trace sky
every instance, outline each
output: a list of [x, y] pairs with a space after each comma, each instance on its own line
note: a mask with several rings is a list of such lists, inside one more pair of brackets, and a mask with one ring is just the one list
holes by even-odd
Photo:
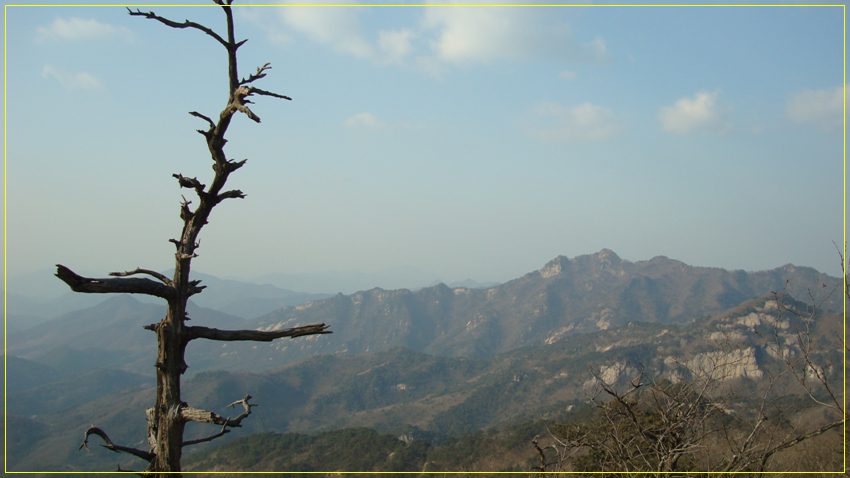
[[[693, 265], [754, 271], [793, 264], [840, 276], [841, 263], [835, 245], [844, 241], [844, 7], [546, 7], [425, 5], [407, 6], [271, 6], [236, 2], [236, 37], [250, 39], [239, 51], [240, 77], [269, 61], [273, 70], [255, 86], [292, 97], [292, 102], [260, 96], [252, 107], [262, 123], [238, 116], [228, 133], [227, 157], [249, 160], [227, 183], [248, 195], [217, 206], [203, 232], [194, 270], [222, 277], [254, 278], [265, 274], [355, 270], [371, 272], [408, 265], [451, 280], [505, 281], [535, 270], [560, 254], [571, 258], [608, 248], [631, 262], [663, 255]], [[172, 238], [180, 235], [179, 202], [194, 192], [180, 188], [171, 174], [178, 173], [210, 183], [212, 162], [192, 110], [216, 118], [227, 100], [226, 52], [221, 45], [197, 30], [178, 30], [129, 14], [123, 7], [6, 6], [6, 269], [10, 277], [63, 265], [100, 275], [139, 267], [164, 271], [174, 265]], [[178, 22], [188, 18], [224, 33], [224, 16], [219, 7], [141, 7]]]

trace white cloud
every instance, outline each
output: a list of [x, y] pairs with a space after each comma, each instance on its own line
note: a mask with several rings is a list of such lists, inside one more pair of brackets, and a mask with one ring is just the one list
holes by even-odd
[[822, 90], [805, 90], [792, 96], [786, 104], [786, 115], [793, 121], [799, 123], [814, 123], [828, 132], [842, 127], [844, 119], [844, 89], [840, 86], [832, 89]]
[[384, 128], [386, 124], [380, 121], [374, 114], [367, 112], [363, 112], [354, 115], [346, 119], [343, 123], [346, 128], [375, 130]]
[[546, 10], [538, 8], [523, 8], [500, 6], [444, 6], [433, 5], [426, 8], [423, 24], [424, 29], [433, 33], [434, 38], [431, 42], [431, 47], [436, 57], [445, 62], [456, 64], [487, 63], [496, 60], [534, 60], [549, 59], [575, 61], [596, 61], [606, 58], [605, 42], [600, 37], [587, 45], [581, 46], [572, 40], [569, 27], [564, 23], [547, 22]]
[[409, 29], [402, 29], [400, 30], [384, 30], [379, 33], [378, 46], [384, 54], [387, 61], [399, 63], [412, 54], [414, 50], [412, 41], [418, 35]]
[[427, 5], [415, 13], [421, 17], [414, 24], [379, 27], [364, 33], [361, 18], [370, 7], [356, 6], [330, 6], [330, 0], [320, 0], [321, 5], [299, 6], [291, 4], [276, 7], [277, 25], [270, 24], [267, 16], [245, 15], [266, 30], [276, 43], [287, 44], [291, 33], [299, 33], [316, 42], [328, 45], [340, 52], [380, 64], [391, 63], [420, 70], [439, 79], [448, 66], [486, 63], [502, 60], [542, 60], [590, 62], [605, 61], [608, 56], [605, 41], [600, 37], [582, 45], [574, 40], [566, 23], [554, 20], [548, 9], [498, 6], [479, 6]]
[[65, 40], [88, 40], [121, 38], [126, 39], [131, 39], [132, 35], [131, 31], [125, 27], [117, 27], [107, 24], [101, 23], [94, 19], [83, 20], [79, 18], [73, 17], [68, 19], [56, 18], [52, 24], [47, 27], [39, 27], [36, 29], [37, 37], [37, 41], [43, 41], [52, 39]]
[[305, 35], [317, 42], [330, 45], [338, 51], [349, 54], [362, 59], [374, 59], [375, 53], [373, 46], [362, 37], [359, 15], [363, 7], [304, 6], [282, 6], [277, 9], [281, 19], [285, 25]]
[[725, 109], [718, 104], [719, 92], [712, 92], [700, 91], [692, 98], [682, 98], [676, 101], [674, 105], [661, 108], [658, 118], [662, 125], [663, 130], [679, 134], [686, 134], [693, 131], [716, 132], [721, 131], [729, 126], [724, 122]]
[[82, 72], [71, 74], [57, 69], [48, 64], [42, 68], [42, 77], [46, 78], [51, 77], [58, 81], [63, 87], [70, 90], [77, 89], [91, 90], [103, 88], [103, 81], [88, 73]]
[[534, 113], [539, 126], [534, 129], [534, 134], [538, 139], [570, 142], [597, 141], [608, 139], [620, 133], [625, 130], [625, 126], [611, 110], [588, 102], [568, 109], [556, 103], [542, 103], [536, 107]]

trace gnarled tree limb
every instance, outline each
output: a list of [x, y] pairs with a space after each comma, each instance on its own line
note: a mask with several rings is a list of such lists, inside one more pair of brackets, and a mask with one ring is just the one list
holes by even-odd
[[209, 124], [212, 130], [216, 126], [214, 122], [208, 117], [198, 112], [194, 111], [188, 113], [191, 115], [205, 120], [209, 123]]
[[206, 186], [200, 182], [197, 178], [193, 178], [185, 177], [181, 174], [174, 174], [171, 176], [177, 179], [181, 187], [191, 189], [195, 189], [198, 193], [200, 195], [204, 194], [204, 189]]
[[226, 169], [227, 167], [228, 172], [232, 172], [235, 171], [243, 166], [247, 161], [247, 159], [240, 160], [242, 161], [228, 160], [225, 164], [224, 162]]
[[229, 405], [229, 407], [239, 403], [243, 404], [245, 411], [234, 419], [229, 418], [225, 418], [211, 411], [196, 409], [189, 407], [181, 407], [180, 412], [180, 417], [185, 421], [191, 421], [215, 424], [225, 427], [241, 427], [241, 421], [251, 414], [251, 407], [258, 406], [257, 404], [251, 404], [247, 402], [252, 397], [248, 394], [246, 397]]
[[282, 95], [264, 90], [254, 87], [250, 87], [249, 91], [246, 96], [249, 96], [255, 94], [289, 100], [290, 100], [291, 102], [292, 98], [284, 95]]
[[237, 189], [238, 190], [232, 190], [224, 192], [219, 194], [217, 198], [218, 201], [222, 201], [225, 199], [230, 199], [237, 198], [241, 199], [247, 197], [242, 191]]
[[[251, 395], [247, 395], [242, 399], [238, 400], [228, 405], [227, 407], [234, 407], [238, 404], [242, 404], [245, 411], [243, 414], [245, 416], [249, 415], [251, 411], [251, 407], [258, 406], [260, 405], [256, 404], [250, 404], [249, 401], [252, 397]], [[244, 418], [241, 414], [239, 418]]]
[[146, 274], [156, 278], [168, 286], [172, 286], [173, 282], [166, 276], [158, 272], [146, 269], [142, 269], [137, 267], [134, 271], [117, 272], [113, 272], [109, 273], [110, 276], [117, 277], [124, 277], [137, 274]]
[[197, 23], [186, 20], [182, 23], [176, 22], [157, 15], [152, 11], [148, 12], [143, 12], [137, 9], [135, 12], [127, 8], [128, 11], [131, 16], [143, 16], [146, 18], [156, 20], [170, 27], [180, 29], [189, 28], [193, 28], [201, 31], [212, 37], [227, 48], [229, 48], [229, 44], [219, 35], [209, 28]]
[[150, 295], [170, 300], [175, 297], [175, 289], [168, 285], [143, 278], [125, 279], [111, 279], [107, 278], [97, 279], [83, 277], [75, 273], [65, 266], [57, 264], [57, 271], [55, 275], [69, 286], [73, 291], [83, 293], [131, 293]]
[[272, 331], [246, 330], [223, 330], [198, 326], [186, 327], [187, 341], [202, 338], [211, 340], [226, 341], [261, 341], [268, 342], [278, 338], [287, 337], [291, 338], [309, 335], [324, 334], [329, 334], [333, 332], [328, 330], [329, 326], [324, 324], [314, 324], [310, 325]]
[[266, 76], [265, 70], [271, 69], [270, 63], [265, 63], [262, 67], [258, 67], [256, 73], [250, 75], [249, 78], [241, 80], [239, 83], [240, 86], [251, 83], [257, 80]]
[[183, 447], [211, 441], [231, 431], [227, 428], [230, 417], [228, 417], [223, 425], [221, 430], [217, 433], [204, 438], [186, 441], [182, 443]]
[[90, 427], [85, 433], [84, 438], [84, 442], [80, 445], [79, 449], [85, 448], [90, 451], [87, 445], [88, 437], [93, 434], [101, 437], [106, 444], [101, 446], [115, 452], [124, 452], [136, 456], [149, 462], [155, 458], [156, 454], [134, 448], [121, 446], [113, 444], [106, 433], [102, 429], [95, 427]]

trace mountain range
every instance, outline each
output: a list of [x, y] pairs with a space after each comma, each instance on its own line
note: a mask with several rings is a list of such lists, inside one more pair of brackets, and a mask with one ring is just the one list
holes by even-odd
[[[252, 328], [267, 330], [321, 322], [331, 324], [332, 335], [258, 346], [243, 344], [228, 345], [227, 355], [221, 357], [219, 368], [229, 370], [256, 370], [261, 363], [283, 364], [317, 354], [366, 353], [399, 347], [434, 355], [464, 357], [486, 357], [528, 346], [540, 346], [574, 334], [594, 332], [630, 322], [686, 325], [700, 318], [723, 311], [753, 297], [785, 290], [790, 296], [807, 298], [810, 291], [834, 290], [840, 280], [807, 268], [789, 265], [763, 272], [726, 271], [722, 269], [695, 267], [664, 257], [634, 263], [623, 260], [609, 249], [598, 253], [574, 258], [558, 257], [541, 268], [522, 277], [488, 289], [451, 288], [439, 285], [414, 291], [373, 289], [280, 309], [246, 323]], [[842, 310], [842, 294], [835, 294], [823, 305], [827, 310]]]
[[[571, 259], [561, 256], [525, 276], [488, 289], [450, 288], [442, 284], [413, 291], [373, 289], [281, 308], [250, 321], [206, 307], [192, 306], [189, 312], [192, 323], [211, 327], [268, 330], [322, 322], [330, 325], [334, 334], [263, 343], [222, 343], [195, 341], [186, 352], [191, 374], [206, 370], [269, 370], [316, 354], [365, 353], [399, 347], [434, 355], [464, 357], [488, 357], [523, 347], [544, 345], [574, 334], [593, 332], [632, 322], [685, 325], [760, 295], [784, 290], [793, 297], [808, 297], [811, 290], [833, 289], [841, 281], [810, 268], [788, 265], [768, 271], [748, 272], [689, 266], [662, 256], [634, 263], [620, 259], [613, 251], [607, 250]], [[114, 367], [138, 373], [152, 373], [148, 364], [155, 355], [155, 339], [141, 327], [159, 321], [165, 311], [162, 305], [142, 303], [129, 296], [114, 297], [94, 307], [64, 315], [23, 331], [14, 329], [8, 333], [7, 354], [52, 364], [83, 363], [112, 363]], [[841, 294], [829, 298], [823, 307], [834, 311], [842, 309]], [[226, 304], [229, 299], [213, 294], [212, 305]]]
[[[339, 292], [349, 293], [381, 285], [385, 287], [404, 286], [414, 289], [436, 285], [440, 282], [437, 277], [414, 268], [407, 267], [390, 269], [377, 273], [366, 273], [357, 271], [325, 272], [309, 274], [275, 274], [258, 277], [250, 281], [221, 278], [193, 271], [193, 279], [201, 280], [206, 287], [205, 293], [195, 296], [193, 300], [198, 305], [246, 319], [253, 319], [285, 306], [295, 306], [307, 302], [330, 297]], [[29, 274], [10, 276], [7, 281], [6, 300], [6, 327], [11, 330], [23, 330], [66, 313], [92, 307], [105, 301], [109, 298], [101, 295], [78, 294], [68, 291], [67, 286], [53, 276], [54, 270], [41, 270]], [[482, 283], [469, 279], [451, 283], [452, 287], [483, 288], [498, 285], [493, 282]], [[155, 303], [159, 300], [142, 296], [137, 298], [142, 302]], [[172, 276], [173, 270], [162, 271], [167, 276]]]
[[[590, 367], [625, 379], [638, 363], [667, 374], [671, 357], [698, 360], [717, 346], [718, 333], [733, 335], [744, 365], [737, 372], [740, 379], [754, 379], [774, 362], [760, 337], [769, 337], [768, 317], [776, 319], [775, 292], [802, 311], [811, 297], [822, 304], [816, 333], [825, 346], [818, 353], [823, 363], [841, 361], [840, 346], [834, 336], [842, 330], [842, 293], [824, 297], [842, 281], [808, 268], [788, 265], [770, 271], [750, 272], [694, 267], [663, 257], [637, 262], [624, 261], [609, 249], [594, 254], [573, 258], [559, 257], [518, 279], [485, 289], [453, 288], [440, 284], [414, 291], [373, 289], [280, 308], [252, 321], [193, 304], [188, 312], [193, 324], [224, 328], [269, 329], [323, 322], [330, 324], [334, 334], [255, 344], [194, 341], [187, 350], [189, 369], [183, 388], [187, 403], [226, 414], [226, 405], [250, 392], [262, 406], [242, 430], [224, 438], [259, 432], [314, 432], [361, 426], [386, 431], [446, 436], [564, 413], [584, 398]], [[93, 423], [108, 430], [113, 439], [130, 445], [144, 437], [143, 408], [152, 402], [151, 382], [156, 338], [141, 327], [162, 319], [162, 305], [143, 303], [129, 296], [117, 296], [88, 309], [71, 312], [28, 329], [7, 331], [7, 422], [12, 470], [114, 469], [115, 457], [75, 451], [84, 430]], [[187, 428], [187, 439], [210, 432], [202, 426]], [[760, 318], [761, 334], [753, 334], [753, 317]]]

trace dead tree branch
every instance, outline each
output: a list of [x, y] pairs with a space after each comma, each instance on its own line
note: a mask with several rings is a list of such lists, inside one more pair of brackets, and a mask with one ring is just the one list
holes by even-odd
[[137, 274], [146, 274], [156, 278], [168, 286], [173, 286], [173, 281], [163, 274], [158, 272], [146, 269], [137, 268], [133, 271], [117, 272], [113, 272], [109, 273], [110, 276], [117, 277], [124, 277]]
[[188, 113], [191, 115], [205, 120], [210, 124], [211, 129], [216, 127], [215, 123], [208, 117], [202, 114], [195, 111], [193, 111]]
[[116, 279], [104, 278], [96, 279], [83, 277], [75, 273], [65, 266], [57, 264], [57, 271], [55, 275], [69, 286], [73, 291], [83, 293], [121, 293], [142, 294], [154, 296], [169, 300], [173, 299], [176, 295], [175, 290], [172, 286], [142, 278], [124, 279]]
[[187, 341], [189, 341], [200, 338], [211, 340], [224, 341], [259, 341], [268, 342], [279, 338], [288, 337], [293, 338], [302, 336], [322, 334], [330, 334], [329, 325], [321, 324], [310, 325], [272, 331], [246, 330], [222, 330], [200, 326], [196, 326], [186, 327]]
[[227, 422], [231, 421], [229, 416], [223, 425], [221, 430], [217, 433], [204, 438], [186, 441], [182, 443], [183, 447], [211, 441], [222, 436], [231, 431], [227, 427]]
[[206, 186], [200, 182], [197, 178], [191, 178], [185, 177], [181, 174], [173, 174], [172, 177], [176, 178], [182, 188], [193, 189], [197, 191], [199, 196], [205, 195], [204, 190]]
[[262, 67], [258, 67], [256, 73], [252, 74], [246, 79], [241, 80], [239, 83], [239, 86], [251, 83], [257, 80], [266, 76], [265, 71], [271, 69], [270, 63], [265, 63]]
[[89, 436], [93, 434], [102, 438], [105, 444], [101, 446], [115, 452], [124, 452], [135, 456], [149, 462], [155, 458], [156, 454], [134, 448], [121, 446], [113, 444], [106, 433], [102, 429], [95, 427], [90, 427], [85, 433], [83, 442], [78, 449], [86, 448], [90, 452], [87, 443]]
[[237, 198], [242, 199], [247, 196], [240, 190], [231, 190], [219, 194], [217, 197], [218, 202], [228, 199], [232, 199]]
[[237, 404], [241, 403], [245, 410], [242, 414], [233, 419], [229, 418], [225, 418], [211, 411], [196, 409], [188, 407], [182, 407], [180, 410], [180, 417], [185, 421], [191, 421], [215, 424], [225, 427], [241, 427], [241, 421], [251, 414], [251, 408], [259, 405], [247, 403], [252, 397], [248, 394], [246, 397], [227, 406], [232, 407]]
[[209, 28], [197, 23], [186, 20], [182, 23], [176, 22], [157, 15], [152, 11], [148, 12], [143, 12], [137, 9], [134, 13], [128, 6], [127, 10], [131, 16], [141, 16], [158, 21], [170, 27], [178, 29], [193, 28], [201, 31], [212, 37], [227, 48], [230, 45], [222, 37]]

